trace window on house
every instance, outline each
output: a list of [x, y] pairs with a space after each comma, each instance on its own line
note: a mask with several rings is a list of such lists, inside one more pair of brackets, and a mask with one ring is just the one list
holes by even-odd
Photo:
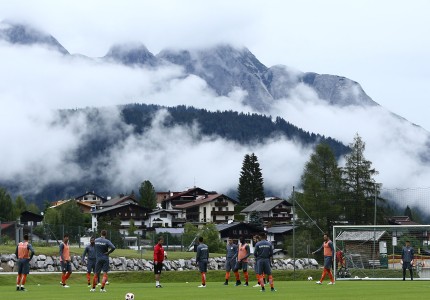
[[167, 213], [160, 213], [160, 218], [167, 218]]

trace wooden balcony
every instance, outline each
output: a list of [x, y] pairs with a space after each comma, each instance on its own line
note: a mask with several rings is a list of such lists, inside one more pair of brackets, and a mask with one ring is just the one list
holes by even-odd
[[210, 213], [214, 216], [224, 215], [225, 216], [233, 215], [236, 213], [233, 211], [213, 211]]
[[215, 202], [215, 207], [224, 207], [228, 206], [228, 202]]
[[286, 208], [276, 208], [272, 209], [273, 214], [274, 213], [278, 213], [279, 214], [281, 213], [286, 214], [290, 214], [291, 210], [292, 209]]

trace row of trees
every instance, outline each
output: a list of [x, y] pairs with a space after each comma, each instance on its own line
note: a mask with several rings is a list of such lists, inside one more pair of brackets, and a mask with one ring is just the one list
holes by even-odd
[[0, 222], [12, 221], [16, 220], [22, 212], [26, 211], [30, 211], [36, 213], [40, 212], [39, 208], [33, 203], [27, 204], [24, 198], [19, 194], [14, 200], [4, 187], [0, 187]]
[[327, 230], [331, 227], [334, 222], [345, 220], [352, 224], [359, 225], [373, 224], [375, 221], [375, 203], [379, 205], [377, 221], [382, 222], [383, 214], [383, 199], [379, 198], [381, 184], [376, 183], [374, 176], [379, 173], [372, 167], [372, 163], [364, 157], [365, 144], [358, 134], [354, 137], [354, 142], [350, 144], [351, 152], [345, 155], [345, 167], [339, 167], [333, 153], [328, 145], [324, 144], [319, 144], [305, 166], [301, 181], [303, 192], [293, 195], [303, 209], [298, 211], [300, 217], [307, 218], [305, 212], [312, 217], [315, 222]]
[[[314, 152], [305, 166], [301, 179], [301, 186], [302, 192], [291, 195], [301, 208], [298, 212], [300, 217], [305, 220], [313, 219], [311, 221], [328, 230], [335, 221], [346, 220], [355, 225], [374, 224], [375, 201], [378, 203], [378, 210], [377, 221], [382, 222], [384, 200], [379, 197], [381, 184], [376, 183], [374, 176], [379, 173], [372, 167], [372, 162], [364, 157], [365, 145], [358, 133], [350, 145], [350, 152], [345, 155], [345, 164], [343, 168], [338, 165], [338, 161], [330, 146], [324, 142], [317, 145]], [[241, 205], [246, 206], [259, 199], [264, 199], [265, 195], [264, 188], [264, 182], [261, 169], [256, 154], [245, 155], [240, 175], [238, 190], [238, 199]]]

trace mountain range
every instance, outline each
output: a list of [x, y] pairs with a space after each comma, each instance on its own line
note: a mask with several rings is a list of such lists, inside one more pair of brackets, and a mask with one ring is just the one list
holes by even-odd
[[[394, 114], [385, 110], [365, 93], [360, 84], [350, 79], [340, 76], [293, 70], [284, 65], [266, 66], [262, 63], [246, 47], [236, 47], [226, 44], [200, 49], [165, 49], [156, 54], [151, 53], [145, 45], [139, 42], [135, 43], [113, 45], [103, 57], [92, 58], [79, 54], [72, 54], [60, 44], [56, 38], [27, 25], [3, 22], [0, 26], [0, 40], [10, 45], [20, 47], [37, 46], [49, 49], [66, 57], [75, 57], [103, 64], [114, 64], [144, 71], [156, 70], [163, 68], [175, 67], [181, 70], [178, 80], [192, 76], [204, 81], [207, 86], [214, 94], [217, 100], [227, 98], [238, 90], [242, 92], [241, 104], [256, 113], [273, 120], [277, 117], [281, 121], [295, 128], [296, 134], [288, 136], [285, 132], [280, 134], [283, 138], [308, 146], [327, 139], [337, 150], [338, 158], [347, 151], [346, 142], [337, 136], [329, 137], [327, 133], [311, 132], [307, 129], [301, 130], [299, 125], [292, 124], [288, 119], [273, 115], [274, 109], [281, 104], [294, 106], [293, 100], [297, 97], [297, 91], [304, 88], [325, 107], [341, 112], [354, 110], [362, 112], [371, 111], [383, 111], [384, 116], [399, 126], [396, 130], [402, 132], [401, 128], [406, 128], [403, 133], [395, 133], [401, 142], [406, 138], [409, 130], [418, 130], [428, 140], [428, 133]], [[33, 197], [39, 204], [48, 197], [64, 197], [83, 192], [72, 188], [70, 182], [64, 183], [49, 183], [45, 185], [53, 193], [40, 191]], [[137, 113], [139, 106], [121, 107], [123, 122], [128, 116], [135, 121], [127, 124], [133, 126], [135, 133], [145, 134], [145, 126], [154, 121], [154, 115], [144, 124], [137, 125], [142, 119], [130, 117]], [[115, 193], [109, 189], [110, 183], [106, 178], [92, 175], [82, 178], [83, 182], [73, 181], [77, 189], [90, 188], [87, 182], [98, 182], [98, 187], [106, 193]], [[85, 156], [101, 159], [105, 152], [81, 145], [76, 152], [83, 163]], [[428, 148], [425, 147], [413, 155], [413, 162], [428, 163]], [[207, 137], [216, 135], [228, 140], [228, 135], [241, 127], [236, 125], [224, 130], [224, 136], [217, 131], [209, 133], [203, 131], [202, 135]], [[253, 133], [247, 141], [231, 139], [241, 144], [249, 144], [273, 137]], [[13, 180], [3, 180], [12, 190], [20, 191], [20, 183]], [[184, 115], [176, 115], [169, 127], [174, 127]], [[61, 112], [68, 116], [61, 122], [66, 122], [74, 112], [65, 110]], [[155, 110], [167, 109], [171, 114], [175, 109], [162, 106], [155, 106]], [[240, 115], [233, 115], [223, 121], [233, 122]], [[126, 129], [119, 135], [119, 139], [129, 136]], [[87, 114], [95, 113], [92, 109], [78, 111]], [[92, 150], [97, 151], [90, 155], [82, 154]], [[198, 124], [204, 124], [205, 119], [199, 119]], [[280, 190], [272, 187], [270, 190], [276, 193]], [[247, 131], [258, 131], [250, 126]], [[216, 115], [212, 115], [206, 119], [214, 119]], [[95, 140], [87, 139], [88, 145]], [[163, 188], [170, 188], [164, 182]], [[235, 183], [229, 187], [234, 190]], [[248, 120], [253, 120], [250, 114]], [[183, 114], [187, 110], [180, 110]], [[185, 103], [176, 103], [180, 106]], [[193, 110], [192, 114], [199, 113]], [[127, 109], [127, 115], [123, 114]], [[225, 116], [230, 112], [224, 112]]]

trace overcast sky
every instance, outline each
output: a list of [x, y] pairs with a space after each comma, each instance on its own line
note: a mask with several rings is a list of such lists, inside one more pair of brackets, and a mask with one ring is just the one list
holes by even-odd
[[396, 0], [357, 0], [353, 1], [333, 0], [318, 1], [314, 0], [291, 1], [287, 0], [227, 0], [207, 1], [195, 0], [119, 1], [105, 0], [37, 1], [1, 0], [0, 5], [0, 19], [11, 19], [29, 22], [50, 33], [72, 53], [80, 53], [92, 57], [103, 56], [113, 43], [135, 41], [143, 42], [154, 54], [167, 47], [182, 47], [205, 46], [220, 42], [228, 42], [247, 47], [267, 66], [283, 64], [305, 72], [310, 71], [344, 76], [359, 82], [370, 97], [388, 109], [429, 130], [430, 122], [427, 113], [430, 91], [430, 39], [428, 35], [430, 2], [425, 0], [400, 1]]
[[[385, 108], [430, 131], [427, 102], [430, 92], [430, 39], [428, 34], [430, 1], [372, 1], [362, 0], [290, 1], [284, 0], [204, 1], [200, 0], [162, 1], [112, 1], [106, 0], [78, 1], [38, 1], [0, 0], [0, 19], [26, 23], [52, 35], [71, 53], [77, 53], [92, 57], [103, 57], [114, 43], [141, 42], [154, 54], [165, 48], [193, 48], [225, 43], [247, 47], [266, 67], [281, 64], [300, 71], [345, 76], [360, 83], [368, 95]], [[80, 170], [69, 161], [69, 154], [89, 132], [83, 119], [62, 127], [50, 127], [56, 119], [49, 109], [116, 105], [151, 98], [156, 103], [167, 105], [186, 104], [204, 108], [246, 110], [241, 104], [242, 93], [233, 93], [227, 97], [217, 97], [201, 79], [192, 76], [177, 81], [182, 71], [178, 68], [165, 68], [144, 71], [111, 64], [100, 64], [78, 59], [69, 59], [40, 47], [13, 47], [0, 43], [0, 117], [0, 139], [8, 141], [9, 147], [0, 149], [2, 168], [0, 179], [13, 178], [28, 174], [37, 179], [37, 185], [29, 179], [29, 186], [42, 186], [54, 178], [79, 176]], [[175, 191], [194, 185], [221, 191], [236, 187], [243, 155], [252, 151], [259, 157], [267, 185], [273, 187], [289, 186], [281, 196], [286, 196], [290, 188], [298, 183], [303, 167], [311, 151], [289, 141], [281, 140], [254, 148], [248, 148], [221, 139], [205, 140], [191, 150], [180, 143], [159, 150], [161, 140], [175, 141], [175, 134], [192, 140], [197, 128], [177, 128], [173, 131], [163, 129], [157, 121], [145, 137], [134, 136], [112, 150], [109, 159], [109, 168], [117, 173], [117, 187], [124, 187], [131, 176], [142, 178], [141, 167], [135, 162], [144, 162], [146, 175], [165, 180], [159, 184]], [[280, 101], [272, 112], [307, 130], [336, 138], [348, 145], [357, 131], [367, 143], [367, 156], [380, 172], [378, 180], [388, 187], [428, 187], [430, 170], [417, 159], [427, 152], [427, 133], [400, 122], [379, 108], [364, 110], [357, 108], [347, 111], [325, 106], [316, 100], [313, 92], [303, 88], [297, 90], [289, 101]], [[225, 162], [224, 172], [198, 175], [196, 169], [186, 170], [197, 157], [211, 169], [216, 169], [220, 160]], [[119, 120], [115, 113], [110, 112], [112, 131]], [[173, 156], [176, 163], [159, 168]], [[22, 147], [22, 141], [35, 143], [28, 147]], [[381, 152], [381, 148], [390, 149], [390, 155]], [[178, 169], [186, 171], [179, 175], [173, 172]], [[354, 125], [345, 129], [345, 122]], [[226, 151], [232, 154], [225, 158]]]

